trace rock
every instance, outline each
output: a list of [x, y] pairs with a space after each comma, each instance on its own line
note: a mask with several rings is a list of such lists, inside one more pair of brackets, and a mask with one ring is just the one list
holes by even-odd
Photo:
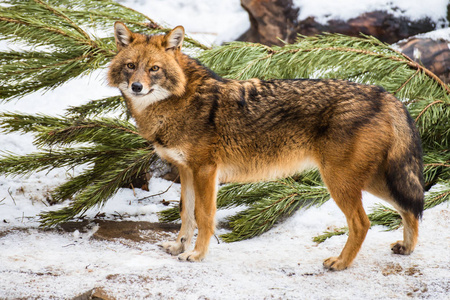
[[100, 287], [98, 287], [84, 293], [77, 296], [72, 299], [73, 300], [114, 300], [117, 299], [111, 296]]

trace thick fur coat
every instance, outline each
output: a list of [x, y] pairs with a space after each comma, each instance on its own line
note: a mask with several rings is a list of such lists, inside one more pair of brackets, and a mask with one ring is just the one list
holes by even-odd
[[[331, 196], [346, 216], [349, 228], [349, 238], [340, 256], [325, 259], [324, 267], [341, 271], [350, 265], [362, 245], [370, 224], [361, 202], [361, 191], [365, 190], [391, 203], [402, 215], [404, 226], [404, 239], [391, 245], [394, 253], [407, 254], [412, 252], [417, 242], [418, 222], [423, 210], [422, 157], [420, 139], [413, 121], [402, 103], [382, 88], [339, 80], [321, 80], [301, 79], [264, 81], [256, 79], [242, 81], [223, 79], [180, 51], [185, 31], [180, 25], [165, 35], [147, 35], [131, 32], [124, 24], [117, 22], [114, 27], [118, 52], [110, 65], [108, 77], [110, 85], [120, 89], [143, 137], [151, 142], [160, 156], [178, 167], [181, 181], [181, 213], [182, 225], [177, 241], [162, 244], [168, 253], [179, 256], [180, 260], [199, 261], [205, 257], [214, 228], [217, 182], [270, 180], [291, 175], [311, 167], [318, 168]], [[194, 250], [190, 246], [196, 226], [198, 234]]]

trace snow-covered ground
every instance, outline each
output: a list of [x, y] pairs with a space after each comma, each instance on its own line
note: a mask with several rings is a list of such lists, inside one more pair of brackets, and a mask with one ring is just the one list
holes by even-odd
[[[98, 227], [94, 227], [86, 232], [76, 231], [72, 233], [39, 230], [36, 215], [44, 210], [61, 208], [61, 205], [48, 207], [45, 200], [49, 191], [74, 173], [70, 170], [56, 170], [15, 178], [0, 176], [0, 299], [70, 299], [97, 286], [118, 299], [368, 299], [408, 299], [412, 298], [449, 299], [450, 289], [450, 210], [447, 203], [425, 211], [420, 228], [419, 244], [411, 256], [399, 256], [391, 253], [389, 243], [402, 239], [402, 230], [387, 232], [381, 227], [375, 227], [370, 230], [359, 254], [351, 268], [341, 272], [332, 272], [322, 269], [322, 259], [339, 254], [346, 240], [346, 236], [334, 237], [319, 245], [312, 241], [313, 237], [328, 230], [346, 225], [344, 217], [332, 200], [320, 207], [298, 212], [260, 237], [232, 244], [218, 243], [213, 237], [209, 256], [202, 263], [183, 263], [162, 251], [158, 245], [159, 241], [176, 237], [173, 232], [163, 232], [159, 238], [153, 238], [146, 242], [137, 242], [125, 239], [101, 240], [93, 238]], [[246, 30], [249, 25], [246, 14], [239, 5], [239, 1], [199, 0], [193, 1], [171, 0], [156, 0], [145, 3], [129, 1], [125, 3], [159, 21], [163, 21], [173, 26], [183, 24], [189, 33], [210, 43], [225, 40], [224, 36], [235, 37]], [[0, 112], [15, 111], [31, 113], [62, 114], [67, 106], [80, 104], [90, 100], [118, 94], [116, 90], [106, 86], [105, 71], [101, 69], [87, 77], [74, 80], [50, 92], [30, 95], [18, 100], [0, 104]], [[180, 185], [174, 184], [166, 194], [140, 201], [140, 198], [166, 190], [172, 183], [154, 177], [150, 183], [151, 192], [123, 189], [102, 208], [92, 209], [86, 216], [93, 218], [100, 210], [108, 218], [118, 214], [126, 220], [157, 222], [156, 212], [165, 209], [161, 199], [175, 200], [179, 199]], [[0, 133], [0, 149], [22, 154], [36, 151], [31, 136]], [[363, 199], [368, 213], [379, 200], [367, 194]], [[223, 220], [228, 213], [219, 211], [218, 220]], [[152, 234], [142, 230], [142, 237]], [[219, 229], [217, 235], [224, 233], [225, 229]], [[345, 0], [343, 6], [352, 1]]]

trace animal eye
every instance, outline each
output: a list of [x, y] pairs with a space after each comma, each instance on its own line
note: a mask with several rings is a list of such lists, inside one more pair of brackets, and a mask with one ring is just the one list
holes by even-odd
[[127, 66], [129, 69], [134, 70], [135, 69], [135, 65], [132, 63], [128, 63]]
[[150, 70], [151, 71], [153, 71], [154, 72], [159, 70], [161, 68], [159, 66], [155, 65], [151, 67]]

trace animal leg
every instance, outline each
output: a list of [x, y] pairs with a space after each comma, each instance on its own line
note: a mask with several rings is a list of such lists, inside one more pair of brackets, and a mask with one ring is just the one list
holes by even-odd
[[419, 223], [418, 218], [416, 218], [412, 212], [404, 212], [400, 211], [404, 227], [403, 236], [404, 237], [403, 241], [398, 241], [392, 244], [391, 245], [391, 250], [396, 254], [409, 255], [414, 250], [417, 243], [418, 237], [418, 231]]
[[353, 261], [360, 249], [370, 226], [370, 222], [363, 208], [361, 198], [361, 190], [357, 190], [355, 189], [347, 191], [336, 191], [329, 187], [330, 192], [332, 197], [345, 215], [346, 217], [349, 229], [349, 236], [345, 245], [341, 253], [338, 257], [331, 257], [325, 260], [323, 264], [325, 268], [332, 270], [342, 270], [347, 268]]
[[176, 241], [162, 243], [162, 247], [166, 250], [165, 251], [173, 255], [177, 255], [182, 253], [190, 247], [192, 239], [196, 225], [194, 212], [195, 208], [195, 196], [192, 171], [186, 168], [179, 168], [181, 185], [181, 197], [180, 214], [182, 223], [181, 228]]
[[194, 250], [184, 252], [177, 257], [181, 260], [192, 261], [201, 261], [206, 255], [208, 251], [210, 240], [215, 230], [216, 194], [217, 196], [217, 170], [215, 166], [204, 166], [199, 169], [194, 171], [193, 175], [194, 181], [193, 183], [195, 192], [195, 218], [198, 228], [198, 234]]

